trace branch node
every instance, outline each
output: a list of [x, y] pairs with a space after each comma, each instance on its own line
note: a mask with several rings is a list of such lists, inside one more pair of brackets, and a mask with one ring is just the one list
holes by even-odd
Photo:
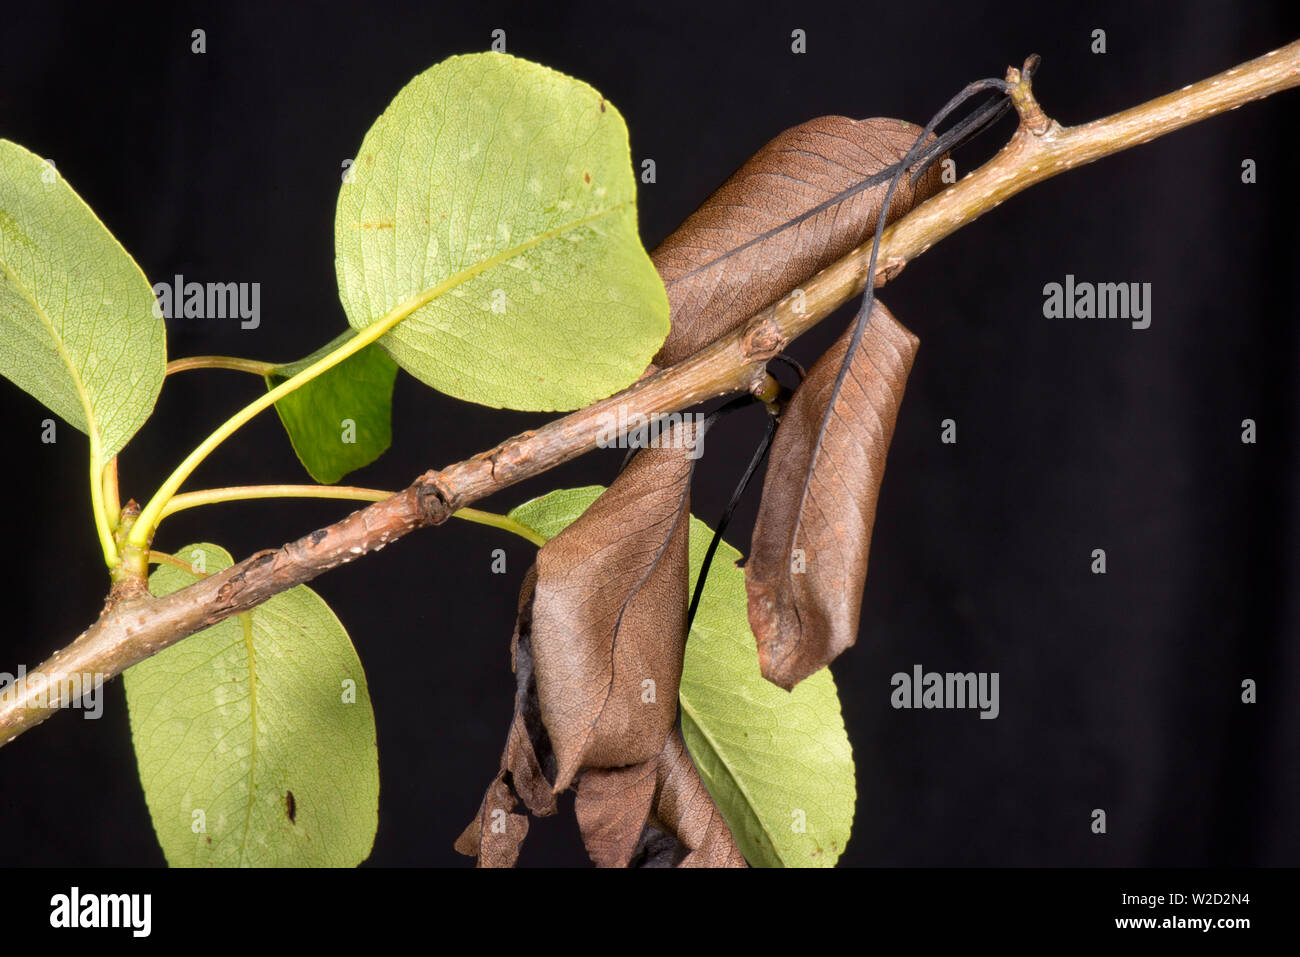
[[152, 597], [149, 591], [147, 579], [133, 576], [117, 579], [112, 585], [101, 613], [101, 619], [124, 605], [128, 605]]
[[1008, 67], [1006, 81], [1011, 85], [1010, 98], [1020, 118], [1020, 126], [1034, 136], [1042, 136], [1052, 127], [1053, 122], [1044, 112], [1032, 92], [1032, 78], [1042, 60], [1036, 53], [1026, 59], [1022, 69]]
[[[760, 362], [764, 364], [782, 350], [788, 343], [788, 337], [783, 331], [780, 325], [772, 316], [770, 309], [743, 331], [742, 353], [746, 362]], [[760, 367], [758, 381], [761, 383], [765, 370]]]
[[454, 495], [443, 486], [439, 473], [431, 471], [422, 476], [413, 486], [415, 490], [417, 502], [424, 523], [430, 525], [439, 525], [448, 520], [456, 508], [453, 502]]
[[894, 280], [903, 270], [907, 263], [906, 258], [891, 256], [882, 264], [878, 264], [878, 277], [874, 285], [877, 287], [882, 286]]
[[232, 595], [238, 593], [244, 584], [248, 573], [274, 561], [282, 549], [266, 549], [255, 553], [243, 562], [239, 563], [240, 570], [220, 586], [216, 596], [217, 602], [222, 603], [230, 601]]

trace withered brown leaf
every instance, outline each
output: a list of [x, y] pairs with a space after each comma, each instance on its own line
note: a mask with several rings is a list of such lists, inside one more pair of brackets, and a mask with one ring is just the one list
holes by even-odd
[[477, 815], [454, 844], [459, 853], [479, 857], [479, 867], [513, 867], [521, 844], [528, 831], [528, 817], [514, 810], [520, 800], [533, 815], [541, 817], [556, 813], [556, 803], [551, 784], [555, 770], [554, 755], [540, 716], [531, 642], [532, 607], [537, 575], [535, 565], [526, 574], [520, 592], [516, 625], [511, 644], [512, 669], [516, 678], [515, 709], [498, 773], [487, 789]]
[[602, 867], [747, 867], [726, 823], [704, 785], [685, 746], [679, 730], [674, 728], [665, 742], [661, 753], [641, 764], [615, 769], [592, 769], [584, 772], [578, 782], [575, 808], [584, 843], [593, 862]]
[[516, 864], [522, 843], [529, 829], [528, 815], [514, 811], [518, 802], [517, 797], [507, 780], [507, 772], [502, 771], [491, 782], [486, 792], [478, 815], [465, 829], [455, 843], [455, 848], [459, 853], [477, 858], [477, 866], [484, 868], [511, 868]]
[[774, 440], [745, 571], [749, 621], [757, 639], [763, 676], [787, 690], [825, 665], [855, 642], [877, 500], [897, 414], [919, 341], [877, 300], [834, 405], [827, 416], [827, 405], [852, 335], [852, 326], [813, 366], [785, 409]]
[[692, 447], [697, 426], [689, 420], [674, 420], [659, 438], [659, 447], [643, 449], [586, 512], [542, 547], [537, 556], [537, 582], [532, 614], [532, 637], [540, 711], [557, 759], [555, 791], [565, 790], [582, 767], [608, 768], [640, 763], [658, 754], [675, 720], [686, 633], [688, 569], [689, 489], [694, 460], [681, 452]]
[[[879, 175], [906, 155], [923, 129], [908, 122], [886, 118], [857, 119], [825, 115], [784, 131], [765, 145], [654, 251], [652, 258], [669, 294], [672, 327], [654, 362], [661, 366], [677, 363], [723, 335], [874, 234], [891, 175]], [[933, 165], [913, 183], [909, 174], [903, 177], [890, 204], [889, 222], [941, 189], [940, 169]]]

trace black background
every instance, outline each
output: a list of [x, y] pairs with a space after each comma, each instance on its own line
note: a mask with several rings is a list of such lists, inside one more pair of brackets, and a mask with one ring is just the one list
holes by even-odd
[[[1298, 650], [1300, 315], [1295, 271], [1299, 92], [1288, 92], [1041, 184], [936, 246], [880, 295], [923, 342], [902, 409], [880, 502], [859, 645], [834, 665], [857, 763], [859, 800], [846, 865], [1267, 865], [1300, 863]], [[0, 61], [0, 133], [51, 159], [154, 280], [173, 276], [262, 283], [262, 326], [245, 332], [234, 321], [170, 322], [169, 355], [221, 353], [284, 361], [304, 355], [346, 328], [334, 280], [332, 219], [342, 162], [405, 81], [450, 54], [486, 49], [499, 26], [511, 51], [589, 81], [622, 110], [636, 159], [655, 158], [659, 181], [639, 189], [642, 236], [651, 249], [756, 148], [784, 128], [825, 113], [926, 119], [966, 82], [1042, 54], [1036, 90], [1047, 112], [1065, 124], [1092, 120], [1240, 63], [1300, 36], [1294, 4], [859, 4], [720, 7], [710, 4], [365, 4], [347, 6], [240, 4], [141, 13], [54, 3], [6, 5]], [[512, 702], [508, 650], [516, 590], [532, 547], [499, 533], [452, 521], [314, 582], [348, 627], [367, 669], [378, 723], [382, 793], [373, 865], [468, 865], [451, 847], [496, 769]], [[113, 683], [102, 721], [62, 714], [0, 751], [0, 864], [162, 864], [134, 766], [120, 682]], [[65, 425], [55, 446], [40, 443], [41, 406], [14, 387], [2, 385], [0, 418], [8, 427], [6, 620], [0, 635], [0, 670], [36, 664], [94, 620], [106, 587], [84, 486], [85, 441]], [[482, 409], [437, 395], [403, 374], [395, 396], [393, 449], [350, 482], [399, 489], [426, 468], [459, 460], [547, 417]], [[192, 446], [259, 390], [258, 380], [232, 372], [193, 372], [168, 380], [155, 414], [122, 457], [123, 494], [145, 498]], [[336, 503], [278, 501], [198, 509], [167, 520], [159, 548], [212, 538], [238, 557], [292, 539], [351, 510]], [[918, 663], [938, 671], [999, 671], [1002, 716], [983, 722], [971, 711], [893, 711], [889, 677]], [[306, 480], [273, 413], [260, 416], [199, 469], [188, 487]], [[1125, 321], [1044, 320], [1041, 287], [1072, 273], [1082, 280], [1151, 282], [1153, 326], [1134, 332]], [[712, 433], [694, 490], [696, 514], [713, 522], [761, 428], [761, 413], [745, 413]], [[558, 817], [533, 823], [521, 865], [585, 864], [567, 801]], [[484, 506], [504, 510], [549, 488], [609, 481], [618, 455], [603, 452], [506, 491]], [[795, 344], [791, 354], [811, 362], [844, 325], [846, 310]], [[989, 155], [1011, 130], [1010, 120], [957, 157], [963, 171]], [[756, 502], [750, 496], [729, 538], [744, 552]], [[508, 549], [510, 575], [489, 573], [494, 547]], [[958, 445], [939, 443], [941, 419], [958, 421]], [[1091, 549], [1106, 548], [1108, 574], [1090, 574]], [[1259, 704], [1240, 703], [1242, 679], [1258, 680]], [[1091, 809], [1107, 810], [1109, 833], [1090, 833]], [[1258, 445], [1239, 441], [1245, 417], [1258, 421]], [[207, 30], [207, 54], [189, 52], [193, 28]], [[1092, 29], [1107, 30], [1108, 53], [1090, 53]], [[808, 53], [790, 53], [793, 28], [807, 30]], [[1242, 159], [1257, 161], [1258, 183], [1241, 183]]]

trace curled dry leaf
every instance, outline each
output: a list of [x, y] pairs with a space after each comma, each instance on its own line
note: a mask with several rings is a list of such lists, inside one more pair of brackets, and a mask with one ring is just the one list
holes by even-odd
[[877, 300], [832, 410], [826, 415], [828, 402], [852, 335], [852, 326], [813, 366], [785, 409], [773, 445], [745, 571], [749, 621], [757, 639], [763, 676], [787, 690], [834, 659], [855, 641], [877, 499], [899, 407], [919, 341]]
[[675, 727], [665, 742], [661, 753], [638, 765], [614, 769], [585, 770], [578, 783], [575, 807], [584, 843], [593, 861], [600, 867], [743, 867], [747, 866], [726, 823], [704, 785], [678, 731]]
[[535, 565], [526, 574], [520, 593], [516, 626], [512, 641], [512, 668], [516, 677], [515, 709], [498, 773], [487, 789], [478, 814], [457, 840], [455, 847], [462, 854], [479, 857], [479, 867], [512, 867], [516, 862], [521, 844], [528, 831], [528, 817], [514, 810], [520, 801], [535, 816], [546, 816], [556, 813], [556, 804], [551, 784], [555, 773], [554, 755], [540, 716], [532, 650], [531, 629], [536, 570]]
[[[543, 547], [525, 588], [515, 642], [519, 693], [501, 772], [489, 788], [478, 816], [456, 845], [485, 864], [513, 865], [527, 828], [527, 816], [513, 812], [518, 798], [537, 814], [554, 813], [553, 793], [567, 788], [583, 768], [577, 807], [590, 853], [601, 864], [745, 865], [674, 727], [686, 634], [688, 517], [693, 438], [678, 424], [660, 448], [643, 450], [585, 514]], [[885, 171], [908, 153], [922, 128], [900, 120], [821, 117], [786, 131], [767, 144], [656, 250], [652, 258], [668, 290], [673, 326], [655, 362], [667, 366], [691, 355], [865, 240], [875, 229], [889, 181]], [[914, 182], [904, 176], [890, 205], [890, 222], [941, 188], [939, 173], [933, 167]], [[530, 664], [536, 651], [536, 677], [520, 668], [521, 649]]]
[[503, 771], [494, 778], [485, 793], [479, 813], [456, 841], [455, 848], [460, 853], [478, 858], [476, 866], [486, 868], [509, 868], [514, 866], [529, 828], [528, 815], [514, 811], [518, 803], [517, 796], [506, 779], [507, 773]]
[[[671, 313], [671, 331], [654, 360], [660, 367], [677, 363], [723, 335], [874, 234], [890, 177], [878, 175], [906, 155], [923, 129], [908, 122], [886, 118], [855, 120], [841, 116], [824, 116], [784, 131], [762, 148], [734, 174], [653, 253], [652, 260], [667, 288]], [[933, 165], [912, 184], [910, 174], [902, 178], [890, 205], [889, 222], [941, 189], [940, 170]]]
[[532, 614], [532, 636], [540, 710], [557, 758], [555, 791], [565, 790], [583, 767], [606, 768], [637, 764], [658, 755], [675, 720], [687, 624], [689, 489], [694, 460], [682, 452], [694, 446], [696, 425], [677, 420], [660, 435], [660, 447], [643, 449], [584, 514], [543, 546], [537, 557], [537, 582]]

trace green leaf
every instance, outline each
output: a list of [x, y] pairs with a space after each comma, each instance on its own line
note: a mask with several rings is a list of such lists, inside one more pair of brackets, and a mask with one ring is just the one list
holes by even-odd
[[[701, 776], [724, 814], [739, 846], [752, 866], [833, 866], [845, 849], [851, 831], [856, 793], [853, 757], [831, 671], [826, 667], [788, 693], [761, 676], [755, 639], [749, 626], [743, 571], [734, 565], [742, 555], [723, 541], [715, 555], [687, 646], [681, 688], [683, 734]], [[691, 533], [692, 584], [697, 577], [713, 531], [693, 517]]]
[[[376, 343], [366, 347], [280, 399], [274, 404], [299, 459], [313, 479], [322, 484], [333, 484], [352, 471], [377, 459], [391, 444], [392, 394], [398, 366]], [[302, 360], [278, 366], [266, 376], [268, 389], [276, 387], [355, 336], [355, 330], [350, 330]]]
[[411, 80], [369, 130], [339, 196], [335, 228], [339, 295], [351, 325], [362, 330], [403, 304], [419, 306], [380, 340], [401, 366], [434, 389], [489, 406], [544, 411], [580, 408], [631, 383], [642, 373], [668, 332], [668, 301], [661, 281], [638, 238], [633, 175], [626, 127], [620, 114], [590, 86], [542, 66], [503, 54], [483, 53], [449, 58]]
[[579, 517], [595, 500], [605, 490], [605, 486], [593, 485], [581, 487], [558, 489], [523, 503], [510, 511], [507, 516], [530, 528], [548, 541]]
[[0, 372], [73, 426], [90, 435], [99, 467], [115, 456], [150, 415], [166, 372], [165, 321], [154, 314], [155, 300], [152, 287], [135, 262], [51, 164], [15, 143], [0, 139]]
[[[751, 866], [834, 866], [850, 837], [856, 794], [854, 763], [830, 669], [823, 669], [787, 693], [764, 679], [760, 672], [755, 640], [748, 622], [743, 572], [734, 564], [742, 556], [724, 541], [717, 550], [687, 644], [680, 693], [683, 734], [695, 765]], [[576, 519], [604, 489], [599, 486], [558, 490], [514, 508], [509, 516], [549, 539]], [[690, 539], [692, 581], [697, 578], [713, 531], [692, 517]]]
[[[124, 676], [134, 746], [145, 796], [160, 844], [171, 866], [356, 866], [369, 855], [378, 823], [378, 765], [374, 719], [363, 668], [343, 626], [318, 594], [300, 585], [245, 613], [226, 619], [134, 666]], [[230, 555], [218, 546], [196, 543], [176, 553], [211, 574], [231, 565]], [[197, 577], [165, 564], [150, 577], [151, 590], [160, 597], [192, 583]]]

